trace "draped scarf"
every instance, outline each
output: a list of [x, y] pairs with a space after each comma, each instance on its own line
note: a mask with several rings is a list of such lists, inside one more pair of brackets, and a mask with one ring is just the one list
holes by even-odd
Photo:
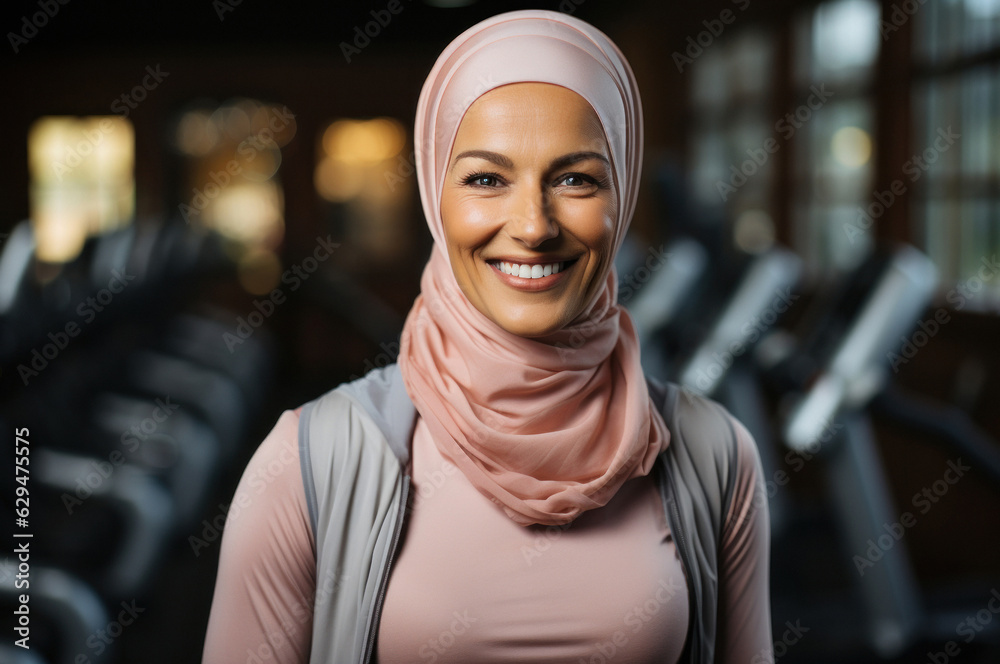
[[459, 286], [449, 264], [440, 207], [442, 186], [461, 118], [476, 99], [496, 87], [522, 81], [557, 84], [580, 94], [598, 113], [609, 147], [619, 202], [613, 239], [613, 253], [620, 247], [634, 210], [641, 170], [643, 132], [640, 99], [631, 68], [615, 44], [596, 28], [572, 16], [541, 10], [507, 12], [478, 23], [454, 40], [440, 55], [421, 90], [415, 124], [415, 153], [421, 201], [435, 245], [421, 279], [421, 291], [406, 319], [398, 358], [406, 389], [441, 453], [461, 470], [468, 480], [519, 524], [565, 525], [584, 511], [604, 506], [627, 479], [646, 475], [671, 438], [656, 407], [652, 404], [640, 363], [638, 337], [629, 313], [617, 304], [617, 277], [612, 263], [598, 278], [603, 283], [573, 322], [543, 338], [524, 338], [506, 331], [473, 306]]

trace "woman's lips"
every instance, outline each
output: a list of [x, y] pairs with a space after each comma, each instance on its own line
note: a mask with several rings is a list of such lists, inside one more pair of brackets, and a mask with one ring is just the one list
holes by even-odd
[[559, 261], [547, 263], [517, 263], [510, 261], [493, 260], [487, 261], [493, 271], [502, 282], [515, 289], [525, 291], [536, 291], [548, 289], [560, 282], [564, 277], [565, 271], [575, 263], [576, 259], [569, 261]]

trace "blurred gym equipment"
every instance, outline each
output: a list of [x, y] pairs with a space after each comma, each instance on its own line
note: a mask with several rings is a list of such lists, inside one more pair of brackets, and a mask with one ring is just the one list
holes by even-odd
[[[76, 664], [82, 655], [92, 662], [116, 662], [116, 644], [94, 641], [119, 603], [145, 598], [169, 549], [190, 537], [207, 510], [222, 469], [243, 463], [248, 423], [268, 395], [266, 388], [274, 363], [266, 331], [260, 331], [231, 353], [222, 336], [231, 329], [220, 321], [236, 317], [221, 309], [201, 306], [190, 285], [230, 270], [215, 238], [178, 222], [130, 226], [88, 239], [78, 257], [63, 266], [37, 266], [31, 225], [24, 221], [16, 226], [0, 254], [0, 359], [4, 368], [0, 417], [30, 430], [31, 652], [4, 646], [0, 662]], [[18, 605], [14, 562], [0, 565], [0, 609], [13, 612]], [[2, 479], [4, 513], [14, 522], [13, 473]], [[13, 459], [14, 439], [4, 438], [2, 453]]]

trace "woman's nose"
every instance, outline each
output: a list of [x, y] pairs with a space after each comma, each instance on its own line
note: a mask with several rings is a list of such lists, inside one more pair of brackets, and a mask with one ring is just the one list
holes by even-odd
[[542, 187], [525, 187], [514, 197], [513, 204], [507, 224], [508, 231], [511, 237], [529, 248], [535, 248], [543, 242], [557, 236], [559, 231], [546, 195]]

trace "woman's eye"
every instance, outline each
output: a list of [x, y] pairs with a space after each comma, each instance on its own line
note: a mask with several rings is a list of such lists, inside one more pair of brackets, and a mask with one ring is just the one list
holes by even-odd
[[467, 177], [464, 182], [469, 185], [492, 188], [499, 186], [499, 180], [497, 176], [493, 174], [481, 174], [474, 174]]
[[581, 174], [568, 174], [559, 181], [560, 184], [572, 187], [580, 187], [592, 184], [591, 180]]

